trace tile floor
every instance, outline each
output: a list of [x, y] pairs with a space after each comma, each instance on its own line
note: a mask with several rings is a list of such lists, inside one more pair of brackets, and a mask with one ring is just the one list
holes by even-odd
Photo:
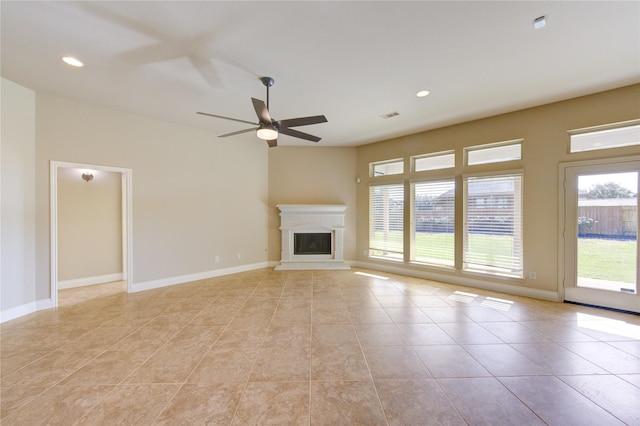
[[59, 308], [32, 314], [1, 325], [1, 425], [209, 424], [452, 425], [636, 425], [640, 424], [640, 317], [566, 304], [546, 302], [371, 271], [278, 272], [266, 269], [127, 295], [121, 283], [61, 291]]

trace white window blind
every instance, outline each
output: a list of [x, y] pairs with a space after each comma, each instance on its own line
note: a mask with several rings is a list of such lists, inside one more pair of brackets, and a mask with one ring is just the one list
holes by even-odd
[[522, 190], [523, 180], [522, 173], [496, 176], [468, 177], [464, 178], [464, 204], [463, 267], [466, 270], [522, 277], [522, 261], [523, 257], [522, 248]]
[[404, 193], [404, 184], [389, 184], [389, 185], [370, 186], [369, 203], [369, 252], [370, 256], [381, 257], [398, 260], [403, 260], [403, 249], [404, 245], [403, 241]]
[[426, 182], [416, 182], [411, 185], [412, 197], [412, 252], [411, 261], [446, 266], [454, 266], [455, 246], [454, 221], [455, 211], [455, 183], [454, 179]]

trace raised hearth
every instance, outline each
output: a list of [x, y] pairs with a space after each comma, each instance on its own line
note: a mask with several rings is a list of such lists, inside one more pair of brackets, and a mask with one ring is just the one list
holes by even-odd
[[280, 211], [281, 223], [280, 227], [282, 239], [281, 264], [274, 269], [278, 270], [305, 270], [351, 269], [344, 261], [343, 253], [344, 218], [346, 209], [345, 205], [278, 204], [277, 206]]

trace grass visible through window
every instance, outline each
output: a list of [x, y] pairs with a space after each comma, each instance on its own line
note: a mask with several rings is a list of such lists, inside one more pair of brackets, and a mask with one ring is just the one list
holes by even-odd
[[612, 240], [593, 238], [578, 238], [578, 277], [589, 278], [620, 282], [625, 283], [636, 283], [636, 246], [637, 242], [633, 240]]

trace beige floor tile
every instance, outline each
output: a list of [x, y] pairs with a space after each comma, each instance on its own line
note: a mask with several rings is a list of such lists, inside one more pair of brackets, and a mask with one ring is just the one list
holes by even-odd
[[4, 377], [9, 374], [32, 363], [33, 362], [38, 359], [49, 353], [49, 351], [31, 351], [15, 350], [11, 351], [8, 350], [0, 352], [0, 377]]
[[371, 376], [360, 346], [320, 346], [312, 348], [311, 363], [311, 380], [345, 381], [354, 380], [370, 380]]
[[481, 364], [494, 376], [518, 376], [541, 375], [549, 375], [551, 373], [517, 351], [509, 345], [503, 344], [493, 344], [491, 345], [464, 345], [463, 348], [477, 361]]
[[362, 345], [366, 346], [381, 345], [407, 345], [408, 343], [394, 324], [357, 324], [355, 327], [359, 339]]
[[551, 343], [537, 342], [538, 343], [513, 344], [510, 346], [545, 369], [555, 375], [607, 374], [607, 371], [588, 361], [584, 358], [555, 343]]
[[407, 346], [364, 346], [363, 351], [374, 380], [385, 379], [419, 379], [432, 378], [424, 365], [417, 356], [411, 347]]
[[98, 356], [63, 380], [60, 384], [67, 385], [116, 385], [120, 383], [133, 371], [145, 362], [149, 356], [149, 352], [110, 351], [106, 351]]
[[262, 269], [131, 294], [123, 293], [123, 285], [71, 289], [61, 293], [60, 306], [0, 324], [0, 414], [2, 424], [150, 424], [456, 424], [462, 419], [469, 424], [598, 424], [639, 423], [637, 405], [640, 382], [640, 317], [575, 305], [542, 301], [381, 272], [354, 269], [350, 271], [278, 271]]
[[51, 386], [62, 380], [99, 355], [95, 352], [81, 351], [74, 351], [56, 350], [38, 359], [26, 367], [16, 371], [8, 375], [2, 379], [2, 386], [18, 385], [29, 386]]
[[48, 386], [24, 386], [17, 385], [13, 386], [0, 386], [0, 419], [7, 417], [12, 412], [32, 400], [48, 388]]
[[423, 311], [416, 307], [402, 308], [397, 308], [385, 308], [386, 313], [391, 319], [394, 323], [399, 324], [420, 324], [431, 323], [433, 322]]
[[154, 425], [184, 425], [207, 424], [230, 424], [235, 413], [245, 385], [240, 383], [220, 383], [218, 384], [187, 384], [183, 385], [157, 419]]
[[207, 352], [210, 346], [207, 342], [203, 342], [198, 345], [190, 345], [186, 351], [184, 347], [178, 346], [172, 346], [164, 345], [130, 374], [126, 378], [124, 382], [129, 384], [138, 383], [183, 383], [196, 367]]
[[265, 336], [262, 346], [265, 347], [307, 347], [311, 345], [311, 324], [299, 323], [285, 324], [272, 322]]
[[180, 385], [160, 384], [146, 384], [142, 385], [118, 385], [75, 424], [80, 425], [130, 424], [134, 425], [151, 424], [157, 418], [169, 401], [179, 389]]
[[455, 341], [436, 324], [398, 324], [396, 327], [409, 344], [414, 345], [438, 345], [455, 344]]
[[350, 310], [350, 314], [354, 324], [391, 324], [394, 322], [392, 320], [384, 309], [380, 307], [381, 308], [355, 308]]
[[359, 341], [354, 326], [350, 324], [341, 324], [337, 325], [325, 324], [315, 324], [312, 329], [312, 346], [346, 346], [359, 345]]
[[436, 378], [475, 377], [479, 377], [492, 376], [489, 372], [463, 349], [458, 345], [433, 345], [431, 346], [415, 346], [414, 349], [418, 356], [423, 362], [432, 376]]
[[503, 377], [499, 379], [514, 395], [531, 409], [544, 421], [549, 424], [568, 425], [624, 425], [621, 421], [568, 385], [557, 378], [552, 376], [529, 377]]
[[604, 342], [566, 342], [561, 344], [564, 347], [613, 374], [640, 374], [640, 362], [638, 358], [626, 352], [620, 350]]
[[640, 425], [640, 389], [613, 375], [576, 375], [574, 376], [560, 376], [559, 378], [586, 397], [595, 402], [610, 413], [614, 413], [621, 420], [629, 425]]
[[308, 381], [310, 372], [310, 355], [311, 351], [309, 347], [272, 347], [260, 349], [249, 380], [253, 382], [257, 381], [264, 382], [289, 381]]
[[378, 397], [373, 382], [369, 381], [321, 381], [311, 383], [311, 401], [310, 405], [311, 425], [386, 425], [387, 423]]
[[304, 382], [257, 382], [249, 383], [244, 391], [233, 422], [234, 425], [309, 425], [309, 382]]
[[258, 355], [258, 348], [240, 348], [232, 346], [215, 346], [206, 354], [186, 381], [186, 383], [197, 384], [207, 384], [239, 382], [247, 382], [252, 369]]
[[376, 380], [375, 384], [387, 418], [390, 425], [467, 425], [451, 404], [443, 391], [435, 380]]
[[2, 424], [11, 425], [66, 425], [73, 424], [110, 393], [115, 387], [103, 385], [105, 386], [55, 386], [45, 391], [25, 405], [15, 410], [2, 420]]
[[[545, 425], [528, 407], [512, 394], [509, 390], [493, 377], [486, 378], [464, 378], [440, 379], [438, 382], [456, 408], [468, 423], [474, 425], [502, 425], [506, 426], [517, 425]], [[572, 407], [566, 407], [568, 411]]]

